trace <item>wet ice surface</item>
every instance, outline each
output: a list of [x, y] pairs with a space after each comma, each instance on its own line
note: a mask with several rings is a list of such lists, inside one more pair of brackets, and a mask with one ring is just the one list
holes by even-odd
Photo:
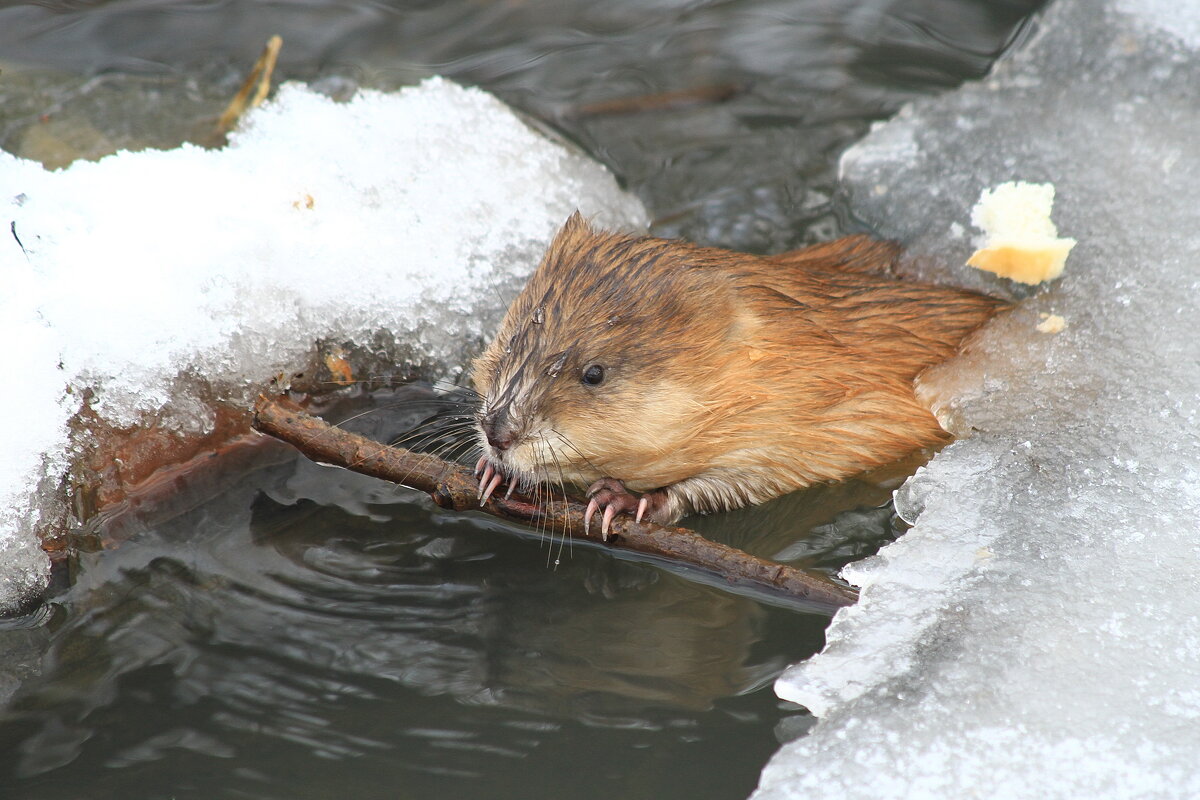
[[[633, 229], [646, 225], [645, 211], [601, 166], [531, 130], [490, 95], [436, 79], [393, 95], [365, 92], [344, 105], [297, 86], [283, 87], [272, 104], [252, 114], [227, 148], [214, 152], [186, 145], [176, 150], [127, 153], [55, 172], [0, 152], [4, 236], [0, 250], [5, 289], [0, 296], [0, 330], [9, 346], [6, 364], [23, 388], [0, 397], [0, 416], [9, 421], [0, 435], [0, 609], [11, 607], [43, 585], [47, 568], [33, 531], [66, 462], [66, 420], [77, 409], [81, 390], [94, 391], [93, 405], [113, 424], [130, 424], [169, 405], [170, 424], [196, 432], [212, 424], [209, 409], [175, 383], [182, 373], [200, 374], [225, 399], [241, 400], [273, 374], [299, 368], [318, 337], [367, 341], [380, 330], [412, 343], [419, 357], [450, 359], [503, 303], [501, 287], [532, 269], [552, 232], [577, 207], [603, 225]], [[38, 482], [48, 476], [49, 490], [38, 491]]]
[[[1055, 219], [1063, 235], [1079, 239], [1062, 279], [1029, 295], [1009, 317], [991, 326], [975, 351], [930, 378], [929, 388], [956, 429], [976, 433], [944, 451], [897, 494], [897, 510], [917, 526], [897, 542], [846, 572], [865, 589], [859, 606], [838, 613], [824, 653], [784, 674], [776, 690], [822, 717], [813, 734], [786, 746], [765, 769], [757, 800], [806, 797], [1200, 797], [1200, 580], [1200, 253], [1195, 224], [1200, 201], [1200, 54], [1190, 49], [1200, 15], [1173, 3], [1170, 17], [1155, 2], [1059, 0], [1029, 47], [985, 81], [916, 105], [846, 154], [842, 168], [857, 210], [883, 233], [909, 242], [914, 271], [974, 286], [1004, 281], [959, 269], [971, 251], [966, 218], [981, 189], [1009, 180], [1051, 181], [1057, 188]], [[1062, 314], [1068, 327], [1056, 335], [1035, 329], [1043, 314]]]

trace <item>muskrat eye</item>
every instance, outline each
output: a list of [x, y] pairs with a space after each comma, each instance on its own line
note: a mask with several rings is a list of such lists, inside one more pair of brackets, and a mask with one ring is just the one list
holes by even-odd
[[604, 378], [604, 366], [597, 364], [593, 364], [584, 368], [582, 375], [582, 382], [588, 385], [597, 385], [603, 382]]

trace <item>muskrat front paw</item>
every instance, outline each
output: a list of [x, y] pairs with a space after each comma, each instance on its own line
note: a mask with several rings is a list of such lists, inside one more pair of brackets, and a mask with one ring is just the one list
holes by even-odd
[[621, 480], [613, 478], [602, 478], [591, 485], [586, 492], [590, 499], [585, 514], [585, 535], [590, 529], [590, 522], [593, 515], [603, 508], [601, 526], [602, 540], [607, 541], [612, 519], [620, 512], [633, 513], [636, 521], [641, 522], [644, 518], [655, 522], [666, 507], [667, 497], [665, 492], [657, 491], [646, 493], [639, 498], [628, 491]]
[[[486, 456], [480, 458], [475, 467], [475, 474], [479, 481], [479, 492], [478, 499], [481, 506], [485, 504], [495, 490], [504, 480], [504, 474], [490, 463]], [[511, 480], [506, 496], [511, 495], [517, 481]]]

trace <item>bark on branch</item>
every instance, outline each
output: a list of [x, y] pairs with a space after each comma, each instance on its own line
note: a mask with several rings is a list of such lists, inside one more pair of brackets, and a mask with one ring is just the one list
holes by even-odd
[[291, 444], [312, 460], [332, 464], [424, 491], [441, 507], [460, 511], [480, 510], [507, 520], [533, 525], [541, 529], [655, 556], [723, 578], [729, 583], [768, 591], [821, 606], [836, 607], [854, 604], [858, 594], [853, 588], [789, 566], [765, 560], [705, 538], [687, 529], [636, 522], [626, 514], [615, 518], [607, 542], [602, 541], [597, 520], [585, 538], [583, 503], [555, 501], [548, 509], [517, 493], [507, 498], [498, 491], [481, 507], [477, 481], [468, 467], [429, 455], [392, 447], [334, 427], [310, 415], [286, 399], [261, 396], [255, 406], [254, 428]]

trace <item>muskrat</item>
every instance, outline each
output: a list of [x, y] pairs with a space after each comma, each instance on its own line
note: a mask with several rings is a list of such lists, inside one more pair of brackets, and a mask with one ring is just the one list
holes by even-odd
[[614, 513], [636, 511], [636, 517], [667, 524], [687, 513], [726, 510], [761, 502], [790, 491], [863, 473], [952, 439], [915, 395], [914, 380], [922, 371], [954, 354], [963, 340], [1006, 303], [962, 289], [902, 281], [888, 275], [898, 255], [898, 245], [859, 235], [773, 256], [758, 256], [664, 239], [596, 231], [576, 212], [556, 235], [539, 266], [510, 307], [494, 340], [472, 365], [481, 403], [476, 416], [483, 453], [477, 468], [484, 500], [504, 480], [527, 489], [546, 481], [588, 487], [588, 521], [602, 507], [605, 538]]

